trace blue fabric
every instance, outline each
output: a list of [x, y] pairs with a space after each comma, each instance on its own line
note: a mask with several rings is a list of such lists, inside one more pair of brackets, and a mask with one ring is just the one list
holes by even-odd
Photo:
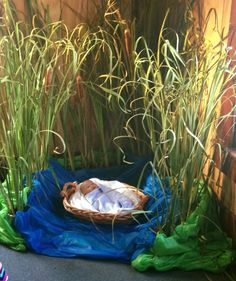
[[15, 225], [17, 229], [25, 239], [28, 247], [37, 253], [51, 256], [66, 257], [76, 257], [80, 256], [94, 258], [103, 258], [116, 259], [125, 262], [129, 262], [134, 259], [142, 252], [148, 249], [153, 244], [157, 224], [163, 217], [163, 211], [166, 212], [170, 198], [170, 194], [162, 189], [162, 184], [166, 185], [169, 182], [160, 182], [157, 178], [153, 179], [148, 170], [143, 175], [143, 180], [142, 185], [144, 193], [148, 193], [151, 198], [147, 205], [147, 210], [151, 211], [145, 216], [139, 216], [140, 223], [135, 222], [130, 224], [100, 225], [82, 221], [79, 220], [64, 210], [60, 193], [61, 189], [65, 182], [78, 180], [78, 183], [90, 178], [95, 177], [106, 180], [116, 180], [130, 184], [137, 185], [141, 173], [147, 161], [145, 160], [139, 160], [130, 165], [124, 165], [117, 167], [98, 169], [83, 169], [76, 172], [67, 171], [55, 161], [52, 161], [49, 169], [35, 174], [34, 185], [28, 199], [28, 208], [24, 211], [18, 211], [15, 220]]

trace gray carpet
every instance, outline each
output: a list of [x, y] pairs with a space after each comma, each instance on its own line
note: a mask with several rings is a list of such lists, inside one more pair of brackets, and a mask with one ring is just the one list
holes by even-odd
[[45, 280], [50, 281], [128, 281], [181, 281], [189, 280], [194, 281], [228, 281], [230, 280], [226, 275], [222, 274], [221, 275], [207, 274], [202, 271], [186, 272], [176, 270], [162, 273], [151, 271], [144, 273], [137, 272], [129, 265], [116, 262], [84, 259], [78, 258], [74, 259], [54, 258], [35, 254], [30, 252], [24, 253], [16, 252], [0, 245], [0, 260], [3, 264], [9, 276], [9, 281], [41, 281]]

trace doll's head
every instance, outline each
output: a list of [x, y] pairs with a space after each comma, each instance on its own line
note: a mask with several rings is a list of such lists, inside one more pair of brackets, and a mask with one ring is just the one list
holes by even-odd
[[80, 190], [83, 195], [85, 195], [94, 190], [98, 188], [98, 187], [94, 182], [90, 180], [87, 180], [83, 182], [80, 185]]

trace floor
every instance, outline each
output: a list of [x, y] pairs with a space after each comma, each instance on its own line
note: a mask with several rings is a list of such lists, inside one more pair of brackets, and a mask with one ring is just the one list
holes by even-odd
[[122, 264], [117, 262], [82, 259], [74, 259], [54, 258], [35, 254], [30, 252], [24, 253], [16, 252], [0, 245], [0, 260], [3, 264], [9, 276], [9, 281], [40, 281], [44, 280], [51, 281], [96, 281], [158, 281], [183, 281], [187, 280], [196, 281], [231, 281], [236, 279], [231, 279], [224, 274], [217, 275], [213, 274], [207, 274], [203, 271], [185, 272], [176, 270], [162, 273], [151, 271], [144, 273], [136, 272], [130, 265]]

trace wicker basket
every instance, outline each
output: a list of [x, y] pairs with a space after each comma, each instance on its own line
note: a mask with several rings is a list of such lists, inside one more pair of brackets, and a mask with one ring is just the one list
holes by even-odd
[[[135, 213], [114, 214], [108, 213], [102, 213], [89, 210], [85, 210], [79, 209], [70, 205], [70, 198], [78, 189], [78, 184], [76, 183], [69, 182], [64, 185], [64, 186], [61, 192], [61, 196], [64, 198], [63, 201], [64, 208], [69, 212], [76, 216], [78, 218], [82, 220], [90, 221], [96, 223], [103, 224], [124, 223], [128, 223], [133, 221], [135, 216], [138, 215], [138, 213], [135, 215]], [[145, 195], [135, 187], [128, 185], [127, 184], [127, 188], [132, 189], [134, 193], [138, 196], [140, 200], [139, 204], [135, 205], [134, 211], [143, 210], [145, 204], [149, 198], [149, 196]]]

